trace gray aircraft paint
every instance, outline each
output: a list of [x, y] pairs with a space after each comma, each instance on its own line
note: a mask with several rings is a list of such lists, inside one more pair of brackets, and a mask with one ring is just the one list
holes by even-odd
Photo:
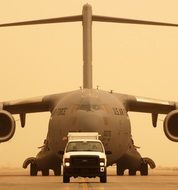
[[67, 133], [70, 131], [98, 131], [100, 135], [106, 150], [111, 150], [113, 155], [109, 156], [108, 163], [112, 164], [116, 159], [119, 155], [119, 157], [128, 149], [130, 136], [131, 136], [130, 127], [130, 122], [126, 111], [122, 103], [118, 101], [118, 99], [108, 92], [91, 89], [85, 89], [81, 90], [75, 91], [66, 96], [58, 103], [56, 107], [52, 113], [51, 118], [49, 124], [49, 129], [48, 133], [49, 145], [51, 149], [57, 153], [59, 151], [64, 149], [66, 142]]

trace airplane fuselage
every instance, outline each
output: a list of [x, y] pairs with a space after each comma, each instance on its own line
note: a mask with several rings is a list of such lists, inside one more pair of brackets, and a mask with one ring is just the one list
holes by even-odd
[[47, 144], [50, 150], [56, 154], [62, 161], [62, 156], [59, 152], [63, 151], [67, 142], [67, 136], [68, 132], [80, 131], [83, 132], [97, 132], [101, 135], [101, 139], [107, 151], [111, 151], [112, 155], [108, 155], [108, 166], [114, 163], [127, 151], [130, 144], [131, 135], [130, 122], [128, 115], [125, 109], [123, 104], [115, 97], [111, 93], [104, 91], [92, 89], [82, 89], [70, 93], [60, 100], [57, 104], [52, 111], [50, 120], [47, 138]]

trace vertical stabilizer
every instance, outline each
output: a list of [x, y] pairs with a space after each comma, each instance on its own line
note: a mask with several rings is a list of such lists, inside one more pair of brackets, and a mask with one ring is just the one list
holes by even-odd
[[91, 89], [92, 87], [92, 7], [88, 4], [87, 4], [83, 6], [83, 88], [87, 88]]
[[171, 26], [178, 27], [178, 24], [169, 23], [157, 22], [152, 21], [140, 20], [124, 18], [110, 17], [106, 16], [92, 15], [92, 9], [91, 5], [87, 4], [86, 3], [83, 7], [83, 14], [81, 15], [70, 16], [64, 17], [52, 18], [36, 20], [24, 21], [20, 22], [8, 23], [0, 24], [0, 27], [21, 26], [26, 25], [47, 24], [54, 23], [75, 22], [82, 21], [83, 27], [83, 88], [86, 88], [91, 89], [92, 87], [92, 21], [103, 22], [119, 23], [132, 24], [150, 25], [165, 26]]

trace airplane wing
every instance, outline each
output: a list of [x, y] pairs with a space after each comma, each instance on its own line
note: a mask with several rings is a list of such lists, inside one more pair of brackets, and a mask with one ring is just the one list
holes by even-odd
[[50, 109], [50, 105], [48, 101], [45, 101], [45, 97], [38, 97], [34, 98], [19, 100], [11, 101], [1, 102], [0, 104], [2, 109], [7, 111], [11, 113], [12, 114], [29, 113], [40, 112], [49, 111]]
[[26, 122], [26, 113], [41, 112], [50, 110], [50, 103], [44, 99], [46, 98], [44, 97], [37, 97], [39, 98], [34, 98], [21, 100], [13, 101], [0, 102], [0, 143], [10, 140], [13, 136], [15, 132], [16, 127], [16, 123], [14, 117], [13, 118], [12, 114], [19, 114], [20, 116], [20, 118], [21, 126], [24, 127]]
[[63, 93], [59, 94], [55, 94], [47, 96], [44, 96], [26, 99], [10, 101], [0, 102], [0, 143], [10, 140], [13, 136], [15, 132], [15, 120], [12, 114], [19, 114], [20, 117], [21, 127], [25, 127], [26, 119], [26, 113], [42, 112], [46, 112], [47, 111], [52, 112], [57, 102], [59, 102], [67, 93]]
[[153, 127], [156, 127], [157, 125], [158, 114], [167, 114], [165, 118], [163, 123], [163, 127], [165, 134], [169, 140], [176, 142], [178, 142], [178, 102], [168, 101], [154, 99], [141, 97], [135, 96], [126, 95], [114, 93], [112, 94], [122, 101], [127, 112], [131, 111], [132, 112], [138, 112], [151, 113], [152, 115], [152, 123]]
[[60, 94], [56, 94], [45, 96], [43, 96], [31, 98], [19, 100], [10, 101], [0, 102], [0, 109], [6, 110], [12, 114], [30, 113], [41, 112], [52, 111], [52, 110], [54, 107], [56, 101], [58, 101], [68, 93], [62, 93]]
[[148, 98], [136, 96], [124, 95], [116, 95], [119, 96], [123, 96], [123, 98], [122, 98], [127, 111], [140, 112], [148, 113], [163, 114], [167, 114], [171, 111], [177, 109], [178, 105], [178, 103], [177, 102], [161, 100]]

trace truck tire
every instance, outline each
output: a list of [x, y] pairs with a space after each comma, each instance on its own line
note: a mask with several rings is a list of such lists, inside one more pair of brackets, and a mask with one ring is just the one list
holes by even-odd
[[64, 171], [63, 176], [63, 183], [69, 183], [70, 181], [70, 176], [67, 176]]
[[107, 181], [107, 176], [106, 171], [103, 176], [100, 176], [100, 182], [102, 183], [106, 183]]

